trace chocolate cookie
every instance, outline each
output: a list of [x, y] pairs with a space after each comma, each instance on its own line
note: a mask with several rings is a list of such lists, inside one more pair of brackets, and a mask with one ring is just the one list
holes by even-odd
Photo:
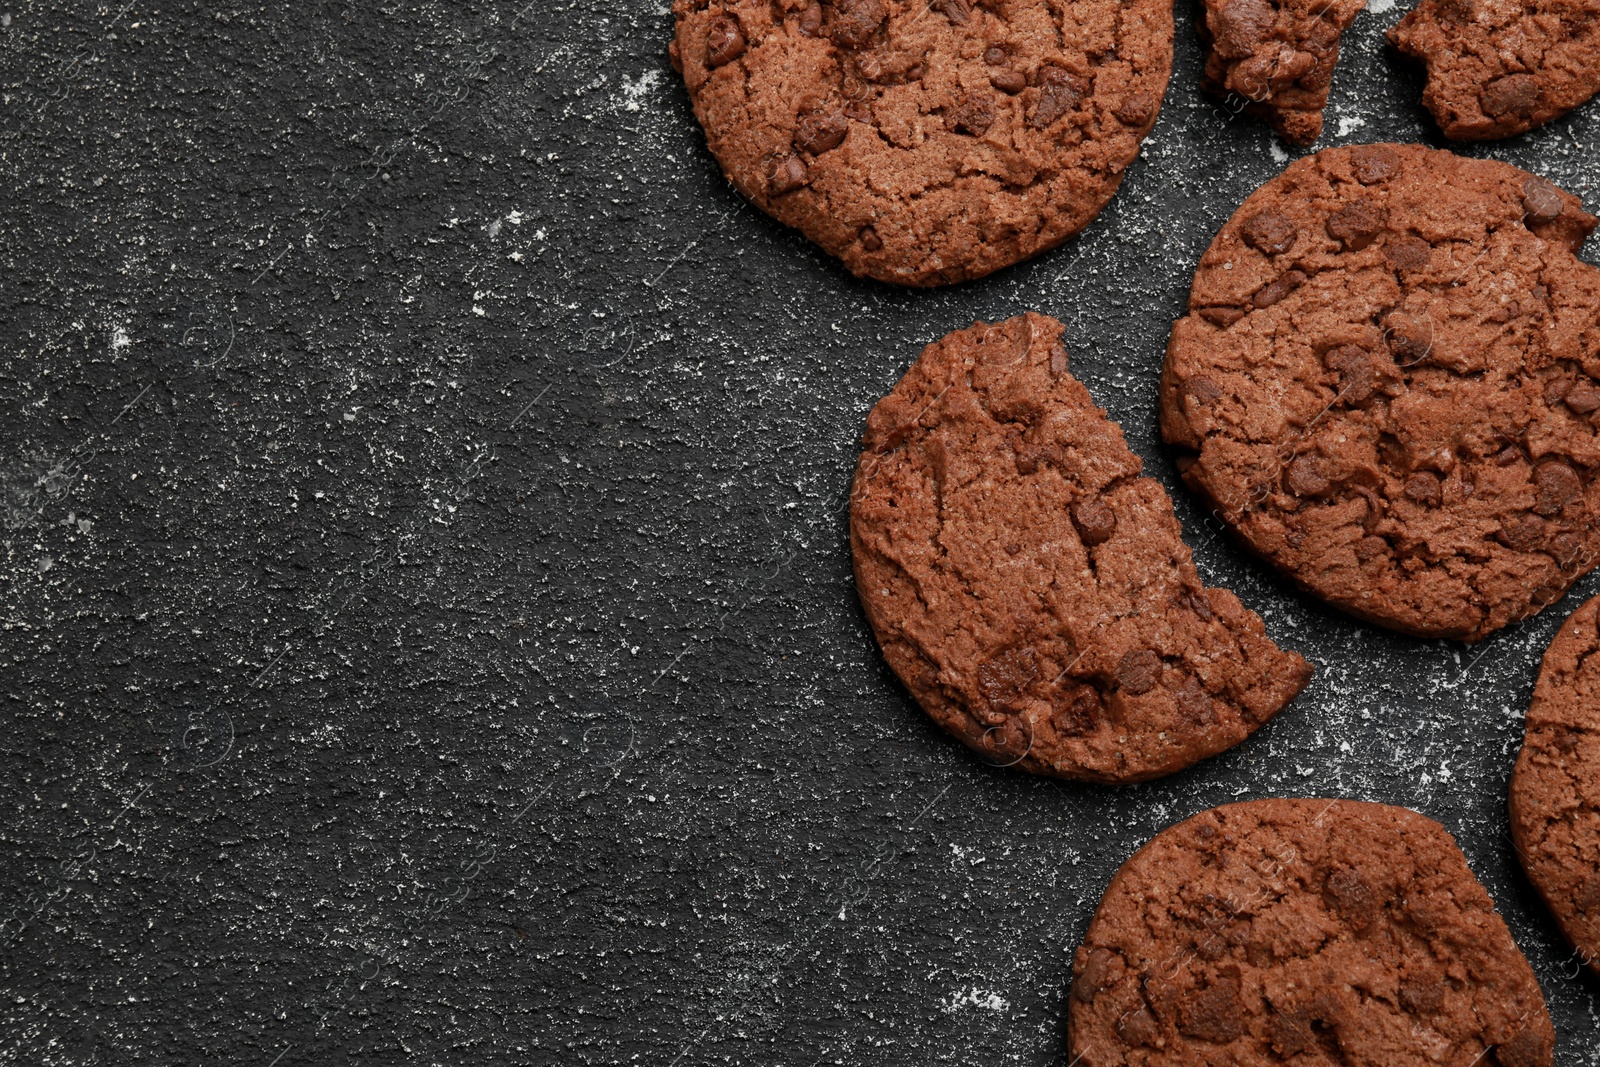
[[931, 345], [869, 417], [852, 493], [851, 536], [858, 593], [887, 661], [928, 714], [954, 735], [996, 762], [1044, 774], [1105, 782], [1130, 782], [1170, 773], [1237, 744], [1282, 708], [1307, 683], [1311, 669], [1300, 656], [1280, 651], [1231, 592], [1202, 587], [1163, 487], [1146, 477], [1120, 432], [1068, 371], [1059, 322], [1030, 313], [995, 325], [977, 324]]
[[855, 273], [902, 285], [930, 286], [976, 278], [1052, 247], [1081, 230], [1113, 195], [1157, 116], [1172, 62], [1173, 18], [1171, 0], [833, 0], [675, 0], [676, 34], [670, 57], [684, 79], [712, 152], [738, 190], [766, 213], [800, 230]]
[[1307, 146], [1319, 137], [1334, 69], [1338, 61], [1341, 34], [1364, 8], [1367, 0], [1205, 0], [1205, 18], [1199, 25], [1201, 37], [1209, 48], [1202, 84], [1216, 95], [1241, 101], [1243, 111], [1265, 118], [1287, 143]]
[[1600, 654], [1600, 597], [1587, 601], [1565, 622], [1546, 653], [1526, 720], [1525, 737], [1510, 786], [1511, 831], [1523, 866], [1583, 963], [1600, 973]]
[[1423, 0], [1389, 32], [1389, 39], [1399, 50], [1425, 63], [1428, 76], [1422, 99], [1447, 137], [1457, 140], [1481, 140], [1507, 137], [1544, 124], [1588, 100], [1600, 87], [1600, 0], [1560, 0], [1554, 3], [1496, 2], [1485, 0]]
[[1122, 866], [1106, 891], [1075, 960], [1068, 1011], [1070, 1059], [1078, 1067], [1209, 1067], [1279, 1064], [1355, 1067], [1549, 1067], [1555, 1035], [1537, 979], [1450, 835], [1440, 825], [1408, 809], [1347, 801], [1273, 799], [1219, 806], [1161, 832]]
[[1161, 384], [1162, 435], [1177, 449], [1183, 478], [1246, 543], [1314, 594], [1366, 620], [1420, 636], [1475, 640], [1550, 603], [1600, 559], [1600, 481], [1600, 273], [1574, 254], [1596, 223], [1573, 196], [1517, 168], [1417, 146], [1370, 145], [1329, 149], [1296, 162], [1249, 197], [1215, 239], [1198, 266], [1186, 316], [1173, 327]]

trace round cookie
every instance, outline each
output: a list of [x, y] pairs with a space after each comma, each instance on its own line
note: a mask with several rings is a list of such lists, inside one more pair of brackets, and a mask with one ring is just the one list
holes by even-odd
[[1428, 74], [1422, 99], [1447, 137], [1456, 140], [1481, 140], [1508, 137], [1545, 124], [1590, 99], [1600, 87], [1600, 0], [1563, 0], [1537, 5], [1521, 3], [1492, 4], [1485, 0], [1423, 0], [1388, 32], [1390, 41], [1402, 52], [1424, 63]]
[[1526, 719], [1525, 736], [1510, 785], [1511, 830], [1520, 861], [1583, 963], [1600, 974], [1600, 654], [1600, 597], [1588, 600], [1566, 620], [1546, 653]]
[[1068, 1010], [1069, 1058], [1078, 1067], [1232, 1067], [1243, 1064], [1360, 1067], [1550, 1067], [1555, 1035], [1537, 979], [1450, 835], [1435, 822], [1404, 808], [1347, 801], [1272, 799], [1216, 807], [1161, 832], [1122, 866], [1107, 889], [1074, 961]]
[[682, 75], [712, 152], [737, 189], [764, 212], [801, 231], [857, 274], [908, 286], [932, 286], [976, 278], [1052, 247], [1081, 230], [1114, 194], [1159, 111], [1172, 64], [1173, 14], [1169, 0], [793, 0], [674, 0], [676, 30], [670, 58]]
[[1029, 313], [995, 325], [977, 324], [931, 345], [869, 417], [851, 499], [851, 540], [858, 594], [888, 663], [935, 722], [994, 762], [1048, 775], [1116, 783], [1168, 774], [1241, 742], [1296, 695], [1311, 675], [1305, 659], [1279, 649], [1231, 592], [1201, 585], [1164, 489], [1144, 476], [1118, 429], [1069, 373], [1058, 321]]
[[1198, 264], [1186, 315], [1173, 328], [1161, 381], [1161, 426], [1186, 482], [1245, 543], [1315, 595], [1361, 618], [1419, 636], [1476, 640], [1555, 601], [1600, 558], [1600, 481], [1600, 273], [1574, 254], [1596, 223], [1569, 193], [1512, 166], [1415, 146], [1382, 144], [1329, 149], [1296, 162], [1252, 194], [1222, 229]]

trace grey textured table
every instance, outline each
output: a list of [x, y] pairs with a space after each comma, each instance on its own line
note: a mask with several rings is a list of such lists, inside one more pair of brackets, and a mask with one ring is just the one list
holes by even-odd
[[[1196, 259], [1234, 205], [1287, 160], [1265, 129], [1199, 96], [1192, 10], [1180, 7], [1178, 65], [1160, 123], [1117, 199], [1077, 242], [975, 285], [913, 293], [861, 282], [741, 202], [717, 173], [666, 58], [668, 4], [107, 3], [97, 7], [15, 0], [0, 22], [0, 520], [0, 694], [0, 1063], [879, 1064], [1059, 1064], [1069, 958], [1113, 869], [1159, 828], [1214, 803], [1272, 795], [1348, 796], [1416, 806], [1454, 831], [1540, 974], [1561, 1034], [1560, 1064], [1600, 1064], [1600, 986], [1576, 972], [1512, 861], [1503, 797], [1539, 655], [1562, 618], [1599, 583], [1476, 648], [1394, 637], [1308, 603], [1204, 526], [1155, 438], [1156, 370]], [[1134, 789], [1076, 788], [987, 767], [926, 723], [882, 665], [852, 595], [843, 506], [864, 415], [926, 343], [955, 327], [1033, 308], [1065, 321], [1075, 369], [1174, 493], [1205, 578], [1235, 588], [1279, 640], [1320, 664], [1305, 696], [1250, 742], [1183, 775]], [[1365, 13], [1349, 36], [1323, 143], [1430, 139], [1416, 76], [1383, 48], [1394, 8]], [[1541, 171], [1595, 204], [1600, 106], [1528, 136], [1469, 150]]]

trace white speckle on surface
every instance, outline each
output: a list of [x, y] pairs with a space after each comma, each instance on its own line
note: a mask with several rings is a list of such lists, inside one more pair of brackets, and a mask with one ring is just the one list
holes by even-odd
[[971, 1008], [993, 1011], [1005, 1011], [1009, 1006], [1008, 1002], [994, 992], [972, 987], [953, 991], [945, 1000], [942, 1009], [948, 1015], [964, 1009]]
[[[505, 216], [505, 220], [515, 226], [519, 226], [525, 221], [525, 217], [519, 210], [512, 210]], [[542, 237], [543, 231], [541, 230], [536, 236]]]
[[1366, 10], [1373, 14], [1382, 14], [1392, 10], [1396, 7], [1396, 0], [1369, 0]]
[[638, 112], [647, 94], [660, 83], [661, 75], [658, 70], [651, 69], [644, 72], [634, 81], [623, 75], [622, 82], [623, 109], [630, 112]]
[[1337, 131], [1338, 137], [1346, 137], [1356, 130], [1366, 125], [1366, 120], [1358, 116], [1339, 116]]
[[1281, 145], [1278, 141], [1274, 140], [1269, 142], [1269, 153], [1274, 161], [1281, 164], [1287, 162], [1290, 158], [1289, 154]]
[[130, 346], [132, 342], [124, 326], [119, 324], [112, 327], [110, 337], [110, 344], [114, 353]]

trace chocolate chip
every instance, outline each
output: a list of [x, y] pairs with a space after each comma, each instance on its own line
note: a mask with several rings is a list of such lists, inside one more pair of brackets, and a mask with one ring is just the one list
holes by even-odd
[[1285, 477], [1285, 484], [1288, 491], [1298, 497], [1318, 497], [1326, 493], [1331, 487], [1331, 483], [1323, 471], [1321, 460], [1316, 455], [1307, 454], [1296, 457], [1288, 466]]
[[1175, 697], [1178, 710], [1189, 720], [1200, 725], [1210, 725], [1215, 719], [1214, 702], [1198, 679], [1192, 676], [1177, 691]]
[[985, 710], [989, 711], [995, 722], [1002, 716], [1016, 713], [1027, 702], [1029, 689], [1039, 677], [1037, 656], [1030, 647], [1018, 647], [1009, 649], [985, 662], [978, 669], [978, 690]]
[[1227, 1044], [1237, 1039], [1243, 1032], [1243, 1008], [1240, 992], [1240, 983], [1237, 977], [1223, 975], [1213, 979], [1205, 989], [1183, 995], [1180, 1001], [1180, 1030], [1187, 1036], [1203, 1041], [1219, 1044]]
[[1404, 495], [1414, 502], [1427, 507], [1437, 507], [1441, 500], [1441, 484], [1438, 475], [1430, 471], [1416, 471], [1407, 478], [1404, 488]]
[[1065, 348], [1059, 342], [1051, 346], [1050, 355], [1050, 372], [1052, 376], [1058, 378], [1068, 371], [1069, 356]]
[[1160, 1027], [1156, 1019], [1147, 1008], [1141, 1007], [1119, 1017], [1116, 1024], [1116, 1031], [1120, 1039], [1130, 1047], [1154, 1046], [1160, 1036]]
[[1431, 322], [1408, 312], [1396, 311], [1384, 318], [1385, 339], [1397, 363], [1403, 366], [1415, 365], [1428, 355], [1432, 347], [1433, 334]]
[[1573, 531], [1563, 530], [1550, 539], [1549, 553], [1554, 557], [1562, 570], [1573, 570], [1578, 566], [1583, 552], [1584, 546], [1582, 537]]
[[1058, 734], [1068, 737], [1083, 736], [1093, 731], [1104, 718], [1103, 701], [1098, 691], [1091, 686], [1079, 684], [1065, 699], [1058, 703], [1052, 715], [1052, 722]]
[[1372, 535], [1367, 535], [1358, 540], [1355, 547], [1355, 551], [1358, 559], [1361, 563], [1367, 563], [1389, 555], [1389, 544], [1383, 537]]
[[1565, 394], [1564, 401], [1567, 407], [1577, 414], [1586, 415], [1600, 409], [1600, 388], [1588, 379], [1582, 379], [1571, 386]]
[[1212, 379], [1203, 375], [1195, 375], [1185, 380], [1182, 387], [1184, 395], [1193, 400], [1197, 405], [1206, 406], [1219, 399], [1222, 395], [1222, 391], [1219, 385]]
[[1533, 514], [1520, 513], [1502, 521], [1499, 539], [1509, 547], [1520, 552], [1533, 552], [1543, 547], [1547, 534], [1547, 525], [1544, 520]]
[[1103, 499], [1097, 496], [1092, 496], [1080, 501], [1071, 507], [1072, 517], [1084, 544], [1088, 546], [1099, 545], [1110, 539], [1116, 531], [1117, 523], [1116, 515]]
[[1419, 237], [1408, 235], [1392, 236], [1385, 245], [1385, 257], [1392, 266], [1404, 270], [1420, 270], [1428, 265], [1431, 255], [1431, 247], [1428, 242]]
[[791, 153], [775, 157], [769, 167], [769, 193], [774, 196], [785, 195], [806, 186], [810, 180], [808, 168], [803, 160]]
[[1114, 117], [1126, 126], [1143, 127], [1150, 123], [1156, 113], [1157, 105], [1150, 95], [1142, 93], [1132, 93], [1122, 99], [1113, 112]]
[[733, 16], [722, 15], [712, 20], [706, 36], [706, 64], [708, 68], [718, 68], [742, 56], [746, 49], [746, 41], [739, 23]]
[[1075, 85], [1073, 76], [1063, 68], [1051, 66], [1041, 71], [1039, 78], [1039, 95], [1027, 123], [1031, 128], [1042, 129], [1051, 125], [1076, 107], [1082, 96]]
[[1400, 172], [1400, 160], [1398, 154], [1392, 149], [1383, 145], [1365, 145], [1352, 150], [1350, 157], [1355, 178], [1361, 185], [1371, 185], [1386, 182]]
[[1563, 400], [1572, 384], [1567, 378], [1556, 377], [1549, 380], [1545, 385], [1543, 392], [1544, 399], [1547, 404], [1553, 406]]
[[1398, 991], [1398, 1000], [1401, 1007], [1410, 1014], [1433, 1014], [1439, 1011], [1443, 1004], [1445, 992], [1444, 983], [1437, 978], [1429, 978], [1409, 979], [1401, 982]]
[[1197, 314], [1207, 321], [1220, 328], [1226, 328], [1237, 322], [1245, 316], [1246, 312], [1242, 308], [1221, 306], [1199, 308]]
[[994, 44], [986, 49], [984, 55], [984, 60], [986, 64], [993, 66], [1005, 65], [1009, 59], [1009, 54], [1005, 48]]
[[827, 28], [828, 35], [839, 46], [849, 48], [860, 48], [869, 43], [888, 14], [884, 0], [836, 0], [833, 10], [833, 16]]
[[1557, 514], [1572, 500], [1583, 492], [1581, 480], [1571, 467], [1559, 461], [1549, 460], [1537, 464], [1533, 473], [1536, 500], [1534, 509], [1539, 515], [1550, 516]]
[[814, 38], [820, 36], [823, 23], [823, 11], [820, 3], [812, 3], [802, 12], [799, 22], [799, 29], [802, 35]]
[[1157, 653], [1148, 649], [1137, 649], [1124, 654], [1119, 661], [1116, 670], [1116, 678], [1120, 688], [1133, 695], [1141, 695], [1153, 689], [1159, 681], [1162, 663]]
[[798, 120], [793, 139], [794, 146], [800, 150], [816, 156], [838, 147], [844, 140], [848, 131], [848, 122], [840, 110], [826, 113], [821, 112], [804, 115]]
[[1331, 215], [1326, 224], [1326, 230], [1330, 237], [1342, 242], [1346, 251], [1359, 251], [1369, 246], [1384, 229], [1386, 222], [1386, 211], [1368, 200], [1357, 200]]
[[1251, 300], [1256, 309], [1264, 309], [1274, 306], [1308, 280], [1307, 274], [1297, 269], [1291, 269], [1275, 280], [1255, 293]]
[[1508, 445], [1499, 452], [1495, 458], [1496, 464], [1501, 467], [1505, 467], [1517, 462], [1522, 458], [1522, 454], [1520, 450], [1514, 446]]
[[859, 239], [864, 249], [869, 252], [876, 252], [882, 250], [883, 242], [872, 226], [866, 226], [859, 233]]
[[1010, 95], [1014, 95], [1026, 88], [1027, 83], [1025, 75], [1019, 71], [1011, 69], [1006, 69], [991, 75], [990, 82], [993, 87]]
[[946, 16], [953, 25], [964, 25], [970, 19], [971, 7], [965, 0], [931, 0], [930, 7]]
[[951, 126], [955, 131], [972, 136], [982, 136], [995, 121], [995, 109], [992, 97], [981, 93], [968, 93], [956, 106], [950, 116]]
[[1110, 972], [1117, 955], [1106, 948], [1097, 947], [1090, 950], [1086, 957], [1084, 967], [1072, 983], [1071, 995], [1074, 1000], [1084, 1003], [1092, 1002], [1097, 994], [1109, 983]]
[[1295, 243], [1298, 235], [1297, 229], [1289, 218], [1280, 212], [1268, 208], [1253, 215], [1242, 224], [1240, 234], [1245, 243], [1267, 255], [1280, 254], [1291, 249]]
[[1368, 352], [1356, 346], [1346, 345], [1330, 350], [1324, 357], [1325, 364], [1340, 375], [1338, 399], [1353, 406], [1359, 406], [1372, 398], [1377, 388], [1377, 372], [1372, 359]]
[[1231, 0], [1213, 11], [1214, 31], [1213, 51], [1220, 57], [1226, 59], [1242, 59], [1250, 57], [1262, 43], [1266, 41], [1274, 25], [1276, 14], [1272, 5], [1263, 0]]
[[1537, 81], [1532, 75], [1519, 73], [1507, 75], [1485, 84], [1480, 94], [1483, 113], [1493, 118], [1508, 116], [1526, 118], [1532, 114], [1538, 101], [1539, 89]]
[[1343, 919], [1358, 932], [1367, 929], [1379, 916], [1380, 902], [1374, 889], [1364, 876], [1354, 869], [1342, 868], [1331, 873], [1326, 880], [1323, 893], [1325, 902]]
[[1527, 219], [1534, 222], [1552, 222], [1562, 214], [1564, 202], [1560, 192], [1553, 184], [1537, 176], [1531, 176], [1524, 182], [1523, 193], [1523, 203]]
[[1315, 1051], [1319, 1045], [1309, 1013], [1301, 1006], [1286, 1011], [1274, 1013], [1270, 1021], [1270, 1037], [1273, 1050], [1280, 1057], [1284, 1058]]
[[1210, 622], [1215, 616], [1203, 591], [1181, 593], [1178, 598], [1179, 602], [1186, 606], [1204, 621]]

